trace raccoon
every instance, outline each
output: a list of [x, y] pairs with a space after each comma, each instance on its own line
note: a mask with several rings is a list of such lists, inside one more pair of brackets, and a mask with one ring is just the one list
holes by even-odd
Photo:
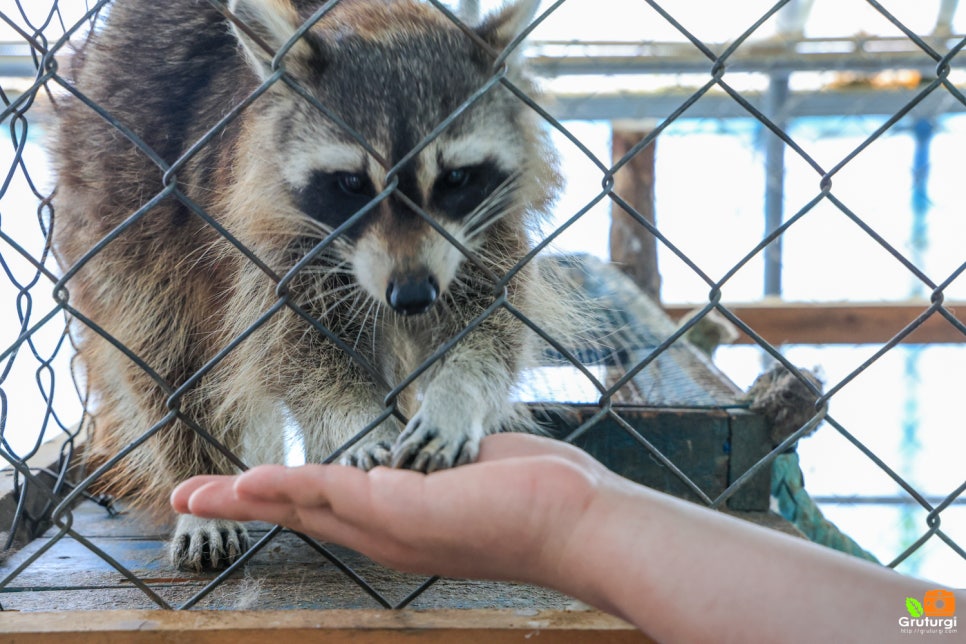
[[[111, 5], [103, 23], [75, 53], [71, 96], [58, 105], [54, 247], [64, 275], [60, 285], [86, 378], [93, 420], [88, 454], [106, 492], [126, 496], [163, 517], [171, 488], [191, 475], [232, 473], [247, 464], [285, 459], [285, 427], [297, 426], [307, 462], [333, 461], [368, 469], [383, 464], [428, 472], [472, 461], [487, 433], [528, 427], [531, 422], [509, 394], [535, 343], [519, 314], [539, 321], [553, 302], [538, 268], [523, 260], [531, 250], [530, 233], [558, 187], [555, 157], [535, 112], [515, 94], [534, 92], [512, 53], [501, 56], [533, 18], [538, 1], [520, 0], [467, 28], [434, 6], [413, 0], [232, 0], [225, 6], [205, 0], [128, 0]], [[241, 524], [180, 516], [168, 547], [173, 565], [194, 571], [229, 566], [249, 545]]]

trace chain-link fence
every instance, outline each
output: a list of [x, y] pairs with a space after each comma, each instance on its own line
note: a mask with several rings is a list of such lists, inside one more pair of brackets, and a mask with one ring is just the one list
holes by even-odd
[[[605, 42], [582, 35], [580, 17], [602, 18], [602, 3], [548, 2], [510, 34], [498, 20], [477, 28], [480, 6], [428, 1], [410, 15], [446, 34], [429, 44], [471, 59], [478, 77], [424, 72], [427, 87], [401, 86], [414, 98], [445, 94], [446, 101], [421, 111], [400, 97], [391, 108], [422, 119], [389, 144], [385, 130], [407, 126], [379, 121], [397, 78], [339, 78], [341, 94], [316, 91], [310, 66], [337, 54], [304, 34], [354, 19], [358, 30], [374, 29], [351, 0], [299, 4], [291, 37], [278, 38], [254, 2], [238, 4], [234, 15], [223, 3], [19, 2], [4, 4], [3, 119], [10, 135], [0, 199], [0, 263], [6, 276], [0, 362], [0, 451], [9, 490], [0, 502], [4, 550], [11, 555], [0, 569], [6, 609], [55, 549], [73, 543], [123, 577], [150, 606], [191, 608], [287, 536], [279, 527], [253, 532], [253, 546], [199, 589], [175, 593], [92, 538], [77, 503], [94, 500], [110, 515], [126, 504], [116, 490], [163, 498], [183, 474], [245, 466], [244, 440], [226, 419], [241, 416], [288, 430], [273, 437], [273, 454], [292, 454], [295, 435], [341, 400], [301, 386], [300, 354], [331, 362], [371, 389], [365, 413], [353, 414], [334, 445], [313, 435], [298, 445], [309, 461], [332, 461], [409, 422], [438, 373], [461, 363], [460, 351], [515, 351], [519, 336], [531, 337], [543, 367], [487, 372], [483, 390], [499, 379], [544, 380], [552, 402], [579, 403], [576, 415], [550, 409], [552, 430], [635, 473], [635, 461], [658, 463], [665, 488], [720, 510], [762, 482], [791, 447], [817, 429], [839, 437], [925, 517], [885, 562], [894, 567], [937, 543], [961, 565], [966, 561], [961, 513], [966, 485], [961, 466], [942, 493], [921, 490], [910, 471], [880, 452], [872, 429], [839, 420], [834, 407], [846, 389], [928, 325], [939, 324], [954, 343], [966, 340], [966, 326], [946, 300], [966, 269], [962, 251], [934, 264], [892, 239], [887, 219], [843, 197], [837, 182], [881, 141], [908, 125], [966, 110], [958, 75], [964, 38], [953, 36], [953, 3], [943, 2], [927, 36], [877, 1], [855, 2], [893, 30], [890, 38], [826, 39], [802, 36], [811, 2], [776, 2], [733, 10], [725, 39], [702, 37], [673, 2], [613, 2], [606, 9], [630, 42]], [[853, 227], [843, 251], [818, 248], [815, 260], [847, 267], [863, 260], [849, 240], [857, 235], [927, 300], [824, 389], [725, 301], [728, 289], [754, 266], [764, 271], [767, 294], [781, 295], [784, 240], [831, 212]], [[623, 176], [686, 122], [753, 123], [764, 156], [766, 230], [711, 240], [729, 266], [711, 271], [689, 236], [647, 210], [654, 196], [633, 197]], [[551, 249], [602, 211], [626, 219], [641, 242], [709, 295], [680, 327], [604, 265], [556, 257]], [[390, 204], [459, 270], [453, 278], [391, 276], [363, 295], [346, 267]], [[733, 327], [762, 353], [791, 370], [800, 401], [781, 399], [774, 410], [746, 398], [691, 345], [712, 316]], [[341, 219], [316, 212], [314, 229], [298, 222], [225, 219], [226, 211], [277, 205], [277, 191], [237, 150], [275, 152], [286, 151], [278, 177], [292, 178], [287, 200], [341, 199]], [[795, 134], [801, 114], [848, 116], [856, 112], [884, 115], [844, 153], [829, 161]], [[531, 282], [569, 272], [567, 291], [589, 308], [579, 333], [564, 336], [523, 296]], [[438, 581], [431, 578], [394, 598], [362, 577], [350, 556], [306, 538], [310, 548], [382, 607], [405, 607]], [[776, 429], [778, 415], [795, 403], [799, 409], [788, 428], [742, 452], [734, 439], [749, 407]], [[612, 120], [639, 119], [609, 159], [583, 138], [581, 120]], [[564, 178], [583, 186], [551, 206], [540, 185], [551, 184], [539, 130], [561, 147]], [[505, 213], [530, 206], [554, 209], [554, 223], [522, 233]], [[673, 407], [681, 424], [658, 438], [640, 428], [647, 411]], [[480, 159], [460, 154], [474, 119], [495, 130]], [[430, 197], [419, 199], [415, 163], [430, 153], [440, 160]], [[213, 29], [210, 46], [187, 47], [177, 37], [176, 20]], [[433, 306], [450, 308], [432, 333], [420, 334], [402, 322]], [[783, 195], [782, 178], [797, 171], [811, 179], [807, 194]], [[139, 23], [144, 31], [92, 44], [113, 20], [126, 28]], [[425, 468], [437, 453], [420, 456], [432, 436], [395, 459]], [[427, 252], [407, 229], [385, 226], [384, 238]], [[173, 438], [192, 452], [171, 459], [182, 469], [157, 471]], [[681, 443], [709, 439], [708, 459], [689, 463]], [[475, 181], [481, 197], [467, 206], [445, 189]], [[380, 361], [415, 338], [421, 343], [418, 360]], [[82, 140], [46, 145], [58, 117]], [[541, 95], [515, 71], [525, 59], [548, 87]], [[537, 127], [509, 139], [494, 114]], [[642, 41], [640, 12], [672, 38]], [[281, 95], [291, 109], [274, 113], [276, 128], [259, 131], [252, 124], [276, 108]], [[333, 147], [307, 145], [292, 134], [303, 123]], [[953, 406], [946, 408], [950, 446], [963, 432]], [[132, 70], [135, 49], [166, 71]], [[915, 79], [884, 87], [873, 81], [897, 70]], [[502, 240], [498, 257], [465, 226]], [[723, 438], [701, 423], [726, 417], [732, 432]], [[46, 151], [55, 149], [63, 176], [57, 191]], [[463, 220], [445, 212], [450, 201], [474, 211]], [[369, 266], [391, 253], [385, 245], [369, 251]], [[293, 336], [281, 363], [275, 338]], [[386, 458], [379, 445], [352, 458]], [[44, 545], [15, 552], [46, 532]], [[837, 494], [862, 496], [862, 483]], [[442, 460], [472, 457], [469, 447]], [[567, 37], [540, 39], [552, 27]], [[451, 95], [429, 85], [452, 82]], [[581, 394], [559, 394], [576, 381]], [[150, 84], [168, 75], [165, 91]], [[372, 70], [389, 73], [372, 55]]]

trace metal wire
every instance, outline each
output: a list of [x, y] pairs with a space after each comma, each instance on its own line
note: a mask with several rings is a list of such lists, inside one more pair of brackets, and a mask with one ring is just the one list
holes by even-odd
[[[273, 527], [246, 553], [189, 599], [177, 605], [162, 598], [151, 585], [91, 541], [74, 526], [73, 508], [99, 480], [158, 432], [180, 421], [241, 470], [247, 465], [184, 409], [186, 396], [241, 345], [281, 313], [289, 313], [342, 351], [371, 378], [383, 397], [381, 413], [324, 460], [329, 463], [385, 423], [408, 421], [399, 407], [399, 397], [493, 315], [508, 314], [535, 333], [600, 394], [594, 412], [564, 438], [575, 442], [610, 420], [652, 459], [672, 474], [694, 498], [712, 508], [720, 508], [752, 479], [769, 470], [774, 459], [823, 422], [841, 435], [928, 514], [922, 533], [888, 563], [894, 568], [937, 539], [966, 560], [965, 548], [941, 528], [944, 510], [963, 503], [966, 481], [947, 495], [929, 497], [827, 412], [841, 390], [931, 319], [942, 318], [966, 337], [966, 325], [944, 302], [946, 289], [966, 271], [966, 261], [943, 279], [936, 281], [833, 191], [833, 178], [929, 97], [945, 92], [966, 109], [966, 97], [949, 78], [966, 38], [944, 51], [917, 34], [875, 0], [866, 1], [935, 64], [936, 77], [923, 82], [906, 103], [828, 170], [788, 134], [785, 117], [767, 113], [727, 80], [732, 57], [790, 0], [775, 2], [717, 54], [657, 0], [645, 2], [707, 61], [707, 78], [619, 159], [604, 162], [537, 98], [513, 81], [507, 70], [526, 36], [558, 11], [564, 0], [550, 4], [504, 51], [496, 51], [441, 1], [427, 1], [457, 26], [492, 62], [491, 76], [395, 163], [383, 158], [371, 143], [285, 69], [290, 52], [313, 25], [327, 21], [340, 0], [322, 3], [295, 35], [275, 51], [217, 0], [209, 1], [271, 57], [270, 74], [170, 164], [114, 114], [84, 94], [61, 70], [70, 57], [69, 41], [97, 28], [99, 14], [112, 3], [100, 0], [72, 19], [66, 19], [59, 0], [51, 0], [43, 19], [33, 23], [21, 0], [15, 0], [16, 14], [0, 14], [0, 19], [27, 49], [36, 75], [16, 94], [0, 86], [1, 120], [7, 122], [13, 162], [0, 176], [0, 269], [13, 294], [13, 306], [3, 303], [16, 328], [16, 337], [0, 350], [0, 459], [14, 471], [15, 512], [0, 549], [13, 550], [17, 535], [36, 536], [48, 528], [47, 541], [0, 578], [0, 596], [41, 557], [63, 539], [73, 539], [126, 578], [157, 607], [190, 609], [235, 575], [284, 530]], [[281, 276], [186, 193], [177, 175], [268, 92], [285, 90], [297, 96], [370, 154], [387, 171], [387, 187], [318, 243]], [[71, 281], [84, 266], [118, 241], [164, 200], [178, 200], [194, 218], [219, 234], [274, 285], [274, 302], [250, 325], [182, 383], [169, 382], [141, 357], [70, 302]], [[722, 303], [722, 287], [824, 202], [830, 204], [931, 292], [931, 305], [847, 375], [821, 393], [785, 356]], [[530, 252], [505, 273], [498, 274], [399, 188], [399, 172], [487, 95], [498, 90], [514, 97], [577, 150], [600, 172], [600, 189], [561, 224], [535, 241]], [[617, 192], [614, 176], [671, 127], [687, 117], [688, 109], [714, 92], [723, 93], [806, 164], [818, 177], [817, 194], [759, 241], [716, 280], [674, 240]], [[288, 291], [291, 283], [379, 204], [393, 197], [450, 242], [485, 276], [492, 298], [465, 327], [432, 351], [429, 358], [394, 384], [352, 346], [296, 302]], [[815, 415], [719, 492], [703, 489], [625, 417], [628, 413], [614, 400], [713, 311], [727, 318], [767, 354], [795, 373], [816, 396]], [[709, 288], [708, 300], [692, 319], [634, 357], [619, 375], [603, 383], [580, 358], [582, 354], [551, 334], [508, 299], [508, 288], [548, 247], [598, 205], [608, 203], [631, 218]], [[162, 172], [161, 188], [61, 274], [51, 262], [51, 233], [57, 222], [49, 191], [38, 184], [42, 169], [33, 166], [24, 151], [37, 121], [47, 119], [40, 102], [64, 100], [64, 94], [95, 113]], [[81, 423], [71, 425], [57, 406], [55, 387], [64, 377], [55, 366], [75, 353], [68, 325], [82, 325], [114, 346], [164, 392], [167, 412], [152, 426], [77, 482], [69, 476], [82, 427], [97, 422], [86, 414], [90, 396], [81, 377], [73, 381], [81, 410]], [[29, 448], [15, 447], [10, 439], [20, 428], [8, 424], [9, 409], [19, 403], [6, 393], [16, 364], [31, 363], [43, 408]], [[400, 601], [392, 602], [326, 546], [300, 534], [300, 538], [384, 608], [405, 608], [437, 581], [430, 577]], [[29, 239], [3, 225], [13, 217], [24, 217], [2, 201], [20, 179], [36, 201], [36, 226]], [[61, 446], [59, 468], [40, 474], [32, 462], [50, 437]], [[59, 329], [59, 340], [51, 347], [39, 340], [49, 328]], [[30, 266], [27, 278], [14, 262]], [[41, 498], [39, 513], [28, 498]]]

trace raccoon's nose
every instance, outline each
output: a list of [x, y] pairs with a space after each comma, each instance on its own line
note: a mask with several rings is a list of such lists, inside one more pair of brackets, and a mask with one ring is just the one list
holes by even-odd
[[440, 293], [438, 283], [434, 277], [428, 276], [424, 278], [407, 278], [397, 281], [391, 281], [386, 291], [386, 300], [395, 311], [403, 315], [415, 315], [423, 313], [431, 308]]

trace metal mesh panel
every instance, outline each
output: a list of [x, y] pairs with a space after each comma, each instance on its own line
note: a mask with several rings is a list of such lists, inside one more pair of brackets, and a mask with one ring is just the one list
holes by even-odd
[[[18, 578], [58, 542], [72, 539], [104, 560], [157, 606], [189, 608], [198, 604], [284, 532], [269, 528], [239, 560], [195, 593], [172, 600], [91, 541], [75, 523], [72, 509], [79, 498], [93, 499], [114, 512], [114, 500], [97, 495], [97, 481], [156, 434], [181, 422], [241, 468], [246, 465], [194, 418], [190, 391], [243, 345], [284, 313], [345, 353], [385, 389], [382, 411], [324, 460], [331, 461], [385, 423], [407, 420], [399, 404], [405, 390], [494, 315], [510, 315], [538, 335], [556, 364], [569, 364], [592, 393], [593, 412], [568, 435], [571, 441], [610, 421], [642, 447], [641, 457], [661, 462], [697, 500], [717, 509], [798, 440], [824, 421], [823, 432], [836, 432], [926, 513], [925, 524], [886, 562], [894, 568], [920, 550], [939, 543], [966, 561], [965, 545], [943, 524], [950, 508], [963, 502], [966, 480], [937, 497], [918, 488], [909, 472], [880, 456], [867, 431], [836, 420], [835, 401], [842, 391], [927, 323], [940, 319], [966, 340], [966, 324], [946, 302], [946, 293], [966, 270], [962, 255], [951, 269], [925, 270], [921, 258], [880, 232], [881, 219], [855, 207], [836, 190], [838, 179], [859, 157], [922, 110], [942, 113], [966, 110], [966, 99], [956, 83], [963, 39], [940, 30], [921, 36], [881, 3], [870, 0], [862, 5], [895, 27], [895, 36], [870, 43], [850, 58], [849, 73], [913, 68], [921, 77], [911, 88], [862, 95], [887, 104], [887, 117], [843, 156], [829, 161], [793, 136], [794, 106], [789, 107], [789, 78], [795, 74], [837, 71], [835, 57], [809, 53], [806, 46], [828, 44], [786, 32], [790, 42], [757, 43], [764, 25], [793, 20], [802, 3], [767, 3], [722, 45], [706, 41], [679, 19], [676, 3], [641, 2], [675, 39], [674, 43], [535, 42], [527, 55], [534, 72], [554, 79], [634, 73], [667, 79], [688, 76], [685, 82], [640, 95], [551, 90], [548, 96], [532, 96], [511, 79], [505, 63], [524, 39], [564, 14], [601, 17], [592, 3], [544, 2], [532, 25], [503, 51], [489, 51], [492, 75], [393, 165], [285, 69], [287, 42], [256, 91], [242, 97], [213, 127], [185, 145], [175, 162], [166, 161], [119, 118], [83, 94], [70, 78], [72, 41], [81, 42], [112, 3], [12, 2], [4, 4], [4, 51], [0, 52], [4, 125], [8, 133], [0, 198], [0, 259], [4, 321], [0, 358], [0, 459], [6, 465], [14, 500], [0, 547], [11, 552], [48, 529], [48, 544], [3, 573], [0, 592], [17, 590]], [[801, 382], [818, 397], [813, 416], [720, 493], [709, 493], [628, 421], [623, 406], [629, 398], [656, 407], [683, 404], [672, 393], [682, 388], [681, 363], [704, 360], [685, 347], [685, 336], [709, 314], [721, 314], [774, 360], [797, 372], [781, 348], [774, 346], [725, 304], [723, 293], [738, 274], [759, 262], [766, 264], [766, 291], [780, 289], [781, 243], [796, 225], [816, 219], [827, 208], [849, 220], [871, 246], [887, 254], [929, 301], [906, 325], [822, 393], [804, 376]], [[342, 128], [344, 138], [367, 148], [387, 172], [386, 188], [300, 258], [288, 272], [280, 274], [188, 195], [178, 176], [266, 94], [283, 86]], [[109, 245], [115, 244], [164, 200], [175, 200], [205, 229], [228, 240], [230, 247], [274, 288], [273, 301], [248, 328], [220, 347], [184, 381], [173, 383], [72, 303], [70, 282]], [[406, 201], [414, 216], [457, 245], [465, 263], [478, 265], [492, 295], [476, 316], [405, 378], [391, 384], [347, 339], [312, 315], [288, 288], [355, 225], [390, 198]], [[400, 182], [404, 165], [448, 130], [482, 98], [497, 90], [507, 92], [541, 119], [544, 126], [591, 170], [600, 187], [575, 210], [557, 213], [556, 228], [541, 232], [530, 253], [504, 274], [496, 273], [431, 215], [403, 194]], [[813, 190], [785, 216], [773, 216], [764, 235], [720, 241], [736, 259], [720, 276], [689, 255], [687, 239], [673, 238], [615, 189], [615, 175], [669, 130], [700, 113], [704, 119], [750, 119], [761, 128], [762, 144], [812, 173]], [[517, 276], [593, 210], [607, 204], [630, 217], [655, 240], [661, 254], [684, 266], [707, 290], [707, 299], [685, 325], [673, 326], [658, 310], [609, 311], [598, 330], [621, 347], [620, 371], [601, 378], [586, 363], [595, 361], [541, 327], [507, 297]], [[63, 271], [52, 258], [51, 230], [59, 224], [51, 199], [55, 185], [39, 131], [50, 132], [56, 104], [69, 98], [93, 111], [158, 167], [164, 187]], [[67, 319], [112, 343], [163, 392], [167, 412], [132, 441], [80, 476], [71, 475], [82, 427], [89, 425], [87, 379], [75, 366]], [[650, 118], [649, 132], [621, 158], [603, 159], [575, 133], [579, 119], [615, 119]], [[360, 576], [339, 552], [305, 537], [300, 537], [382, 607], [404, 607], [437, 581], [431, 578], [404, 597], [389, 597]], [[700, 410], [740, 408], [740, 391], [711, 376], [687, 404]], [[797, 104], [803, 112], [839, 114], [820, 89]], [[476, 37], [454, 6], [431, 0], [427, 3], [465, 31], [467, 39]], [[304, 30], [325, 19], [338, 2], [327, 2], [304, 23]], [[746, 90], [748, 74], [771, 80], [767, 91]], [[633, 326], [643, 317], [651, 321], [647, 327]]]

